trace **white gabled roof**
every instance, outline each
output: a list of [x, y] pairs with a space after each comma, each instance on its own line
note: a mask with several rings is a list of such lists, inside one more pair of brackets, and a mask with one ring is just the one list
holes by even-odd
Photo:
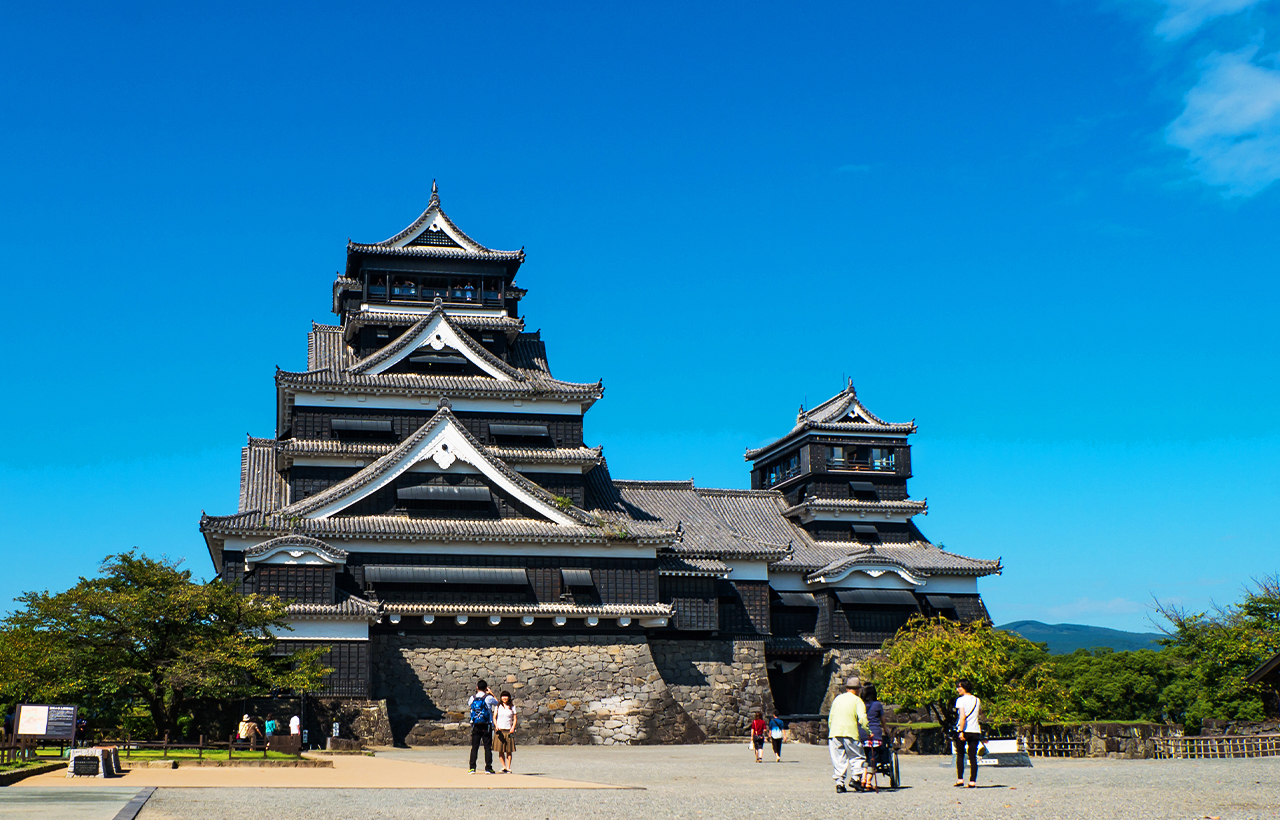
[[525, 380], [524, 375], [474, 342], [467, 334], [456, 329], [441, 305], [437, 304], [428, 314], [394, 341], [368, 357], [348, 367], [347, 371], [354, 375], [375, 375], [383, 373], [418, 350], [428, 348], [437, 351], [448, 349], [461, 355], [494, 379], [508, 382]]
[[447, 473], [454, 464], [464, 463], [478, 470], [491, 486], [501, 490], [550, 522], [565, 526], [579, 526], [592, 523], [588, 515], [580, 510], [558, 508], [548, 493], [488, 454], [453, 415], [443, 402], [440, 410], [401, 444], [354, 475], [325, 490], [282, 509], [279, 514], [310, 519], [326, 519], [385, 487], [417, 464], [433, 460], [438, 469]]

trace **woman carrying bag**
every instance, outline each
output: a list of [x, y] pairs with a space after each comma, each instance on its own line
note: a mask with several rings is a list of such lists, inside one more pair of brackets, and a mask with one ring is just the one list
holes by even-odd
[[500, 765], [500, 773], [511, 773], [515, 748], [515, 741], [514, 734], [518, 720], [518, 713], [513, 703], [512, 695], [507, 691], [502, 691], [493, 715], [494, 725], [493, 750], [498, 753]]
[[981, 741], [980, 714], [981, 701], [971, 693], [972, 685], [968, 679], [961, 679], [956, 686], [958, 695], [955, 705], [957, 715], [956, 726], [957, 736], [956, 743], [957, 787], [965, 786], [964, 775], [966, 750], [970, 766], [970, 779], [966, 787], [976, 789], [978, 748]]

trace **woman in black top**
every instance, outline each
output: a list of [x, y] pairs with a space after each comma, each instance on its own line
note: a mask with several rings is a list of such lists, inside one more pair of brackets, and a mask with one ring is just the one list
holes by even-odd
[[863, 779], [862, 783], [864, 790], [876, 791], [875, 770], [883, 740], [884, 706], [878, 699], [878, 693], [874, 684], [867, 684], [862, 691], [862, 699], [866, 705], [869, 733], [869, 738], [864, 740], [866, 764], [863, 771]]

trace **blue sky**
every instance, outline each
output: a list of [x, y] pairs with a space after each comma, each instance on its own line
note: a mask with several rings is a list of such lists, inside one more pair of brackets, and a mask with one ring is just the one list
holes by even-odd
[[701, 486], [746, 486], [742, 451], [789, 430], [798, 404], [821, 402], [851, 376], [868, 407], [888, 420], [918, 420], [911, 493], [931, 503], [921, 529], [954, 552], [1004, 559], [1008, 571], [981, 584], [993, 617], [1146, 629], [1152, 596], [1194, 607], [1233, 600], [1248, 578], [1277, 571], [1280, 441], [1276, 326], [1280, 183], [1280, 0], [869, 4], [486, 4], [478, 10], [426, 4], [11, 4], [2, 14], [5, 47], [0, 50], [0, 243], [7, 275], [10, 359], [0, 469], [0, 603], [26, 589], [64, 589], [109, 553], [129, 548], [186, 559], [201, 576], [211, 572], [197, 518], [234, 511], [243, 435], [273, 433], [273, 367], [303, 369], [310, 321], [329, 321], [330, 285], [348, 238], [377, 242], [416, 218], [438, 178], [446, 211], [471, 235], [494, 248], [527, 247], [525, 317], [548, 340], [554, 373], [569, 380], [605, 379], [607, 395], [588, 415], [588, 440], [602, 444], [616, 477], [695, 478]]

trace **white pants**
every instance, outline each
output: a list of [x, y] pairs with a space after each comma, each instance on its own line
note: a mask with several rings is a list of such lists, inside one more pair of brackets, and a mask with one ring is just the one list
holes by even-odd
[[849, 782], [853, 778], [860, 778], [863, 773], [865, 761], [863, 745], [860, 740], [850, 737], [831, 737], [828, 742], [833, 771], [832, 778], [839, 783]]

